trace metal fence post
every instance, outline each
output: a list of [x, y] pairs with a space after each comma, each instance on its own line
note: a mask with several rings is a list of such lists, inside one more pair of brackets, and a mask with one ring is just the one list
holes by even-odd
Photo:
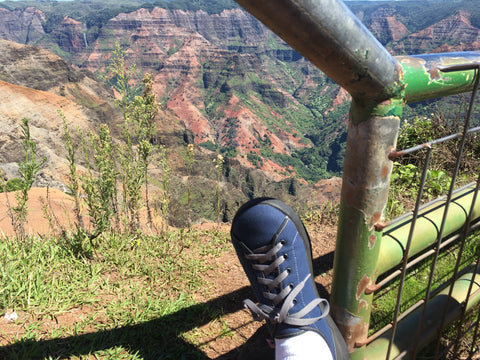
[[353, 100], [350, 115], [341, 199], [341, 208], [338, 229], [331, 300], [335, 319], [345, 338], [353, 359], [363, 359], [364, 347], [362, 343], [368, 336], [372, 297], [369, 287], [375, 284], [377, 275], [375, 271], [380, 247], [381, 230], [384, 228], [382, 215], [387, 201], [389, 180], [392, 169], [392, 161], [388, 159], [390, 151], [395, 148], [403, 105], [402, 100], [391, 99], [374, 106], [361, 106]]

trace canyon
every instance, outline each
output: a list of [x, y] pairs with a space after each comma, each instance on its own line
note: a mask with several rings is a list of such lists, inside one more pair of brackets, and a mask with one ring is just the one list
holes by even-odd
[[[37, 185], [64, 187], [66, 170], [65, 151], [62, 147], [62, 123], [56, 109], [61, 109], [71, 125], [86, 132], [97, 129], [100, 124], [108, 123], [115, 133], [122, 116], [113, 100], [114, 94], [108, 82], [113, 80], [108, 68], [116, 42], [125, 50], [127, 62], [135, 67], [132, 87], [140, 84], [143, 73], [152, 73], [155, 81], [154, 89], [158, 100], [163, 105], [157, 126], [158, 142], [170, 148], [178, 184], [184, 184], [186, 173], [180, 154], [189, 143], [196, 145], [198, 166], [194, 172], [199, 185], [214, 190], [215, 172], [211, 162], [219, 152], [226, 157], [225, 191], [232, 200], [225, 208], [233, 208], [249, 196], [266, 194], [309, 198], [320, 189], [327, 195], [316, 198], [314, 202], [324, 202], [338, 197], [339, 181], [320, 179], [341, 175], [348, 108], [350, 97], [320, 71], [250, 15], [239, 8], [227, 9], [217, 13], [164, 8], [152, 6], [118, 14], [101, 24], [89, 27], [85, 18], [66, 16], [53, 23], [49, 20], [52, 15], [32, 6], [13, 8], [0, 8], [0, 56], [0, 94], [3, 100], [0, 109], [0, 156], [3, 175], [9, 178], [17, 176], [15, 165], [21, 158], [21, 144], [18, 124], [23, 117], [30, 118], [41, 155], [49, 159]], [[480, 48], [480, 30], [471, 20], [472, 14], [465, 10], [459, 10], [418, 31], [412, 31], [406, 18], [393, 7], [386, 4], [366, 12], [352, 5], [352, 9], [367, 25], [375, 36], [395, 54], [476, 50]]]

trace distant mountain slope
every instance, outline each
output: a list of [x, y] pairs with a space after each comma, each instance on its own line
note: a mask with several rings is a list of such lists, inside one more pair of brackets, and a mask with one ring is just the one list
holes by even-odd
[[[99, 76], [108, 76], [105, 70], [116, 40], [127, 52], [129, 61], [136, 64], [137, 73], [152, 72], [155, 77], [155, 89], [163, 104], [180, 119], [193, 136], [194, 141], [207, 149], [217, 151], [247, 167], [259, 168], [272, 179], [280, 180], [295, 176], [312, 182], [341, 173], [349, 98], [339, 87], [251, 16], [239, 8], [231, 1], [201, 1], [191, 2], [177, 0], [167, 2], [159, 1], [142, 7], [138, 4], [91, 2], [91, 10], [82, 2], [54, 4], [30, 2], [0, 2], [0, 36], [18, 42], [32, 44], [51, 50], [70, 62]], [[480, 10], [469, 1], [449, 2], [372, 2], [347, 2], [349, 6], [383, 43], [395, 54], [478, 49], [480, 45], [478, 41]]]

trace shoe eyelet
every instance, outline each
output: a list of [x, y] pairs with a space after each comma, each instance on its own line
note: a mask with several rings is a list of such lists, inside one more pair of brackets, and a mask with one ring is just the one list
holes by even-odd
[[281, 241], [280, 239], [280, 244], [284, 246], [286, 245], [286, 240], [282, 239]]
[[297, 299], [293, 299], [293, 305], [295, 306], [297, 303]]
[[288, 274], [291, 274], [292, 271], [291, 268], [287, 268], [286, 270]]
[[294, 289], [294, 285], [295, 284], [291, 283], [287, 286], [292, 290]]
[[284, 260], [287, 260], [288, 258], [288, 254], [284, 254], [283, 256]]

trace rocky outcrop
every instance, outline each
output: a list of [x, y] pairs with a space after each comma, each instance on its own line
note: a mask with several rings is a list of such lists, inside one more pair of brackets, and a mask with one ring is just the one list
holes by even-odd
[[64, 60], [50, 52], [37, 47], [22, 45], [10, 41], [0, 40], [0, 80], [13, 84], [36, 90], [47, 91], [83, 105], [91, 120], [95, 123], [103, 123], [119, 119], [118, 111], [109, 103], [109, 99], [113, 98], [113, 94], [109, 88], [95, 80], [93, 76], [86, 71], [77, 69], [71, 66]]
[[37, 47], [21, 45], [17, 43], [3, 40], [0, 40], [0, 79], [4, 81], [38, 90], [49, 90], [57, 86], [71, 82], [77, 82], [81, 81], [85, 78], [85, 74], [80, 71], [73, 68], [64, 60], [50, 52], [41, 49]]
[[70, 66], [61, 58], [45, 50], [0, 39], [0, 121], [0, 156], [3, 173], [9, 178], [18, 176], [16, 164], [22, 159], [23, 153], [21, 141], [21, 133], [19, 125], [24, 117], [29, 120], [33, 140], [37, 145], [39, 156], [47, 159], [36, 185], [62, 188], [66, 172], [65, 152], [62, 139], [63, 129], [62, 119], [57, 110], [60, 110], [64, 113], [72, 129], [77, 127], [86, 133], [97, 128], [100, 123], [117, 124], [121, 119], [118, 110], [108, 102], [113, 93], [104, 85], [97, 82], [88, 74]]
[[370, 25], [370, 28], [372, 32], [379, 40], [384, 45], [392, 41], [397, 41], [401, 39], [409, 33], [408, 30], [404, 24], [396, 18], [394, 9], [390, 8], [380, 8], [372, 14], [372, 21]]
[[85, 33], [84, 24], [71, 18], [67, 17], [51, 32], [50, 36], [60, 48], [71, 56], [85, 49], [88, 45], [86, 40]]
[[17, 42], [23, 44], [35, 43], [45, 35], [43, 25], [46, 19], [44, 14], [39, 10], [33, 7], [29, 7], [24, 10], [25, 11], [19, 10], [10, 11], [2, 8], [0, 8], [0, 38]]
[[[189, 12], [180, 10], [170, 11], [161, 8], [143, 9], [127, 14], [121, 14], [111, 20], [104, 26], [100, 37], [102, 41], [97, 42], [92, 52], [80, 63], [92, 71], [101, 69], [108, 60], [109, 52], [105, 52], [105, 43], [113, 47], [115, 40], [128, 45], [127, 52], [129, 61], [137, 64], [137, 69], [155, 74], [155, 89], [158, 96], [184, 123], [193, 134], [196, 144], [211, 142], [220, 146], [235, 147], [240, 156], [253, 152], [260, 154], [261, 143], [266, 135], [270, 139], [269, 151], [287, 154], [293, 149], [304, 146], [293, 124], [288, 128], [269, 128], [265, 124], [266, 116], [281, 122], [281, 116], [272, 109], [262, 113], [250, 107], [281, 106], [298, 103], [294, 96], [283, 90], [280, 82], [293, 80], [291, 76], [275, 79], [263, 69], [274, 67], [276, 61], [298, 62], [300, 67], [309, 68], [298, 53], [289, 48], [250, 15], [239, 9], [224, 11], [220, 14], [210, 15], [203, 11]], [[277, 44], [273, 50], [265, 45], [267, 38]], [[249, 75], [259, 72], [257, 81], [249, 81]], [[250, 97], [249, 105], [239, 98]], [[310, 71], [318, 77], [318, 72], [311, 67]], [[315, 82], [311, 82], [310, 89], [316, 86]], [[278, 177], [276, 173], [271, 172], [271, 176]], [[302, 77], [309, 78], [308, 72]]]

